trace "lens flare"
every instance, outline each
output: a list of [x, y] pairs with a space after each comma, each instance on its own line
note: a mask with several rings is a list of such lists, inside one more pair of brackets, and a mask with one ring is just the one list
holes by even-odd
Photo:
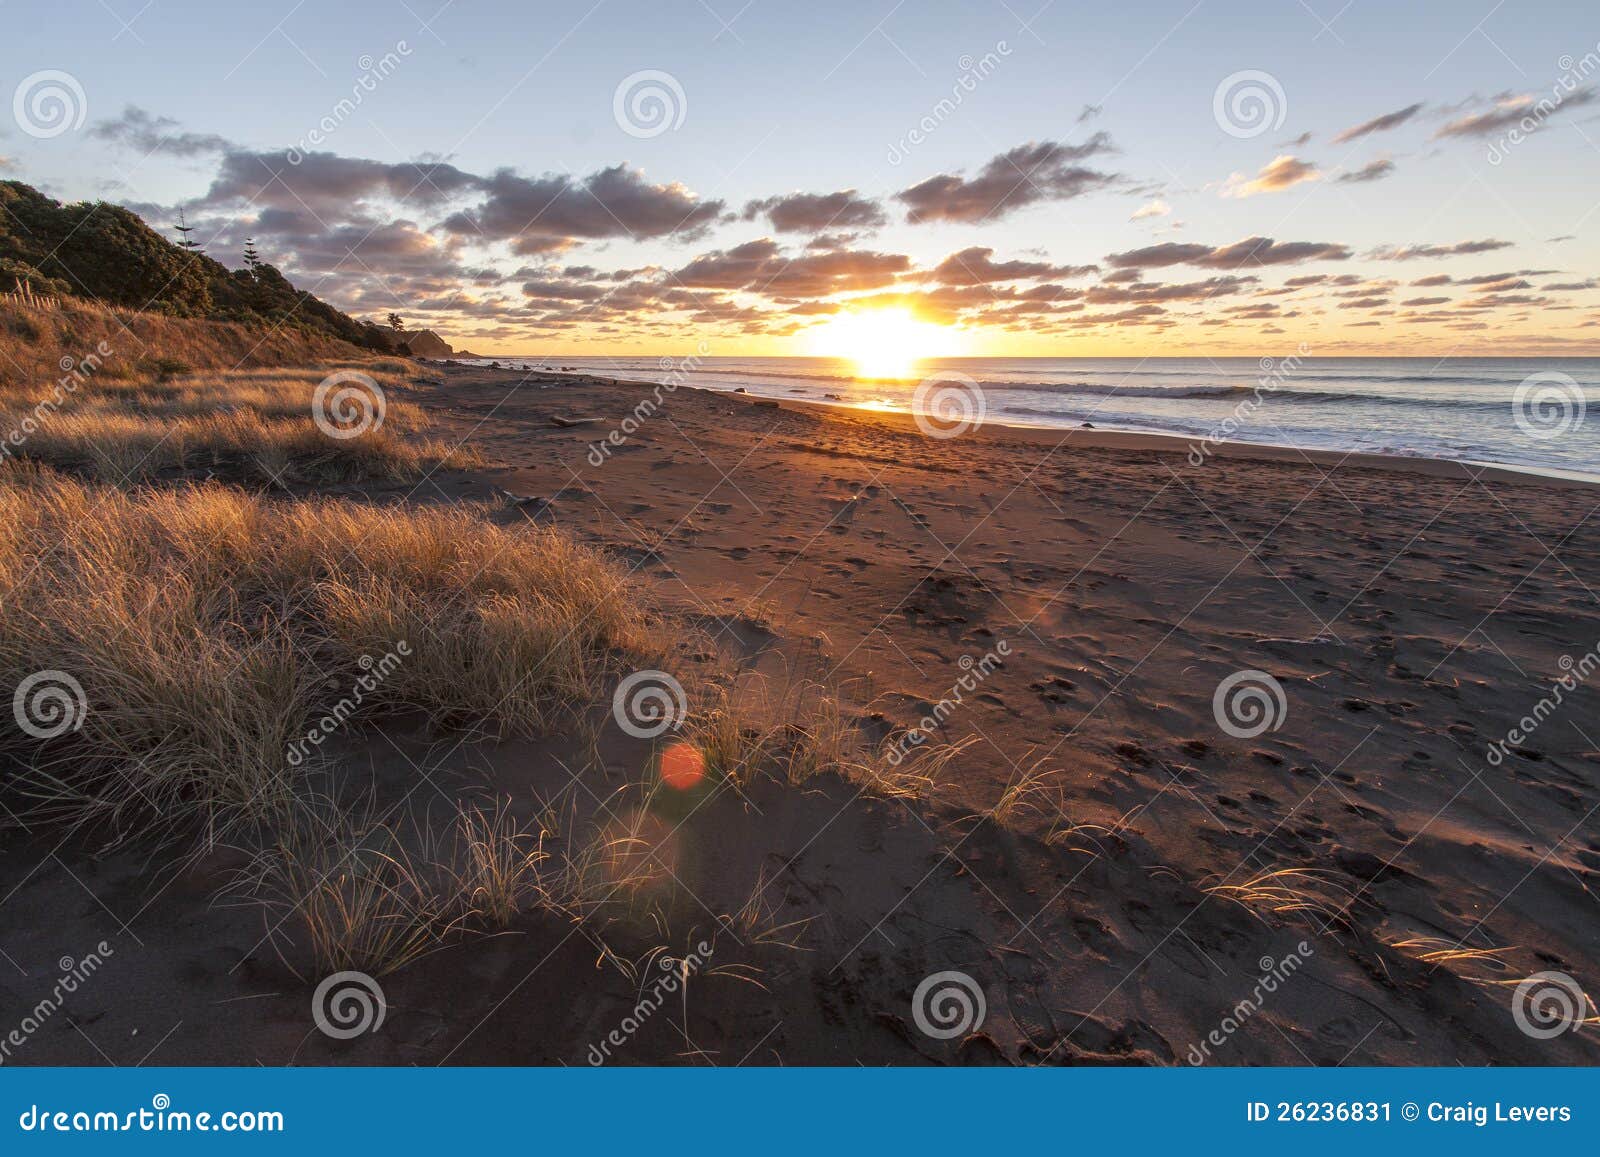
[[694, 746], [684, 742], [675, 742], [662, 751], [659, 763], [660, 780], [668, 787], [680, 791], [689, 791], [701, 782], [705, 773], [704, 757]]

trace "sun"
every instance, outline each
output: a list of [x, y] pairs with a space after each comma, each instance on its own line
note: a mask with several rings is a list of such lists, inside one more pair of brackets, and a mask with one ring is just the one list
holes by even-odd
[[957, 355], [961, 343], [958, 331], [919, 319], [905, 308], [846, 310], [807, 331], [806, 340], [813, 355], [846, 359], [853, 364], [856, 377], [864, 379], [902, 379], [916, 377], [916, 364], [923, 359]]

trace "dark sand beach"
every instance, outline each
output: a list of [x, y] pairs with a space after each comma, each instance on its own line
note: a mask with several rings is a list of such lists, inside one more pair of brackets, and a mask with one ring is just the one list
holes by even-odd
[[[451, 941], [381, 978], [388, 1008], [383, 1029], [342, 1041], [314, 1030], [305, 1012], [316, 977], [291, 971], [296, 946], [218, 885], [243, 864], [227, 847], [180, 862], [126, 843], [103, 853], [52, 828], [11, 833], [0, 867], [9, 954], [28, 977], [45, 976], [72, 947], [107, 941], [116, 982], [90, 985], [27, 1044], [29, 1063], [427, 1064], [1588, 1064], [1600, 1059], [1592, 1032], [1535, 1041], [1512, 1018], [1513, 986], [1545, 969], [1592, 977], [1600, 963], [1599, 687], [1582, 682], [1548, 710], [1553, 684], [1600, 648], [1600, 489], [1498, 471], [1323, 455], [1221, 453], [1198, 465], [1163, 440], [984, 427], [939, 441], [891, 415], [782, 405], [680, 388], [618, 441], [606, 442], [652, 388], [584, 378], [432, 365], [405, 396], [431, 418], [430, 438], [473, 446], [483, 465], [399, 483], [328, 483], [315, 491], [365, 504], [471, 504], [487, 523], [557, 527], [618, 561], [656, 608], [691, 700], [718, 688], [803, 722], [826, 687], [847, 730], [881, 746], [930, 720], [929, 741], [959, 746], [931, 783], [869, 785], [844, 775], [699, 780], [642, 798], [672, 737], [631, 738], [599, 706], [593, 730], [522, 738], [441, 731], [434, 720], [391, 717], [335, 737], [344, 773], [379, 803], [425, 813], [470, 797], [498, 798], [555, 844], [581, 831], [624, 833], [605, 866], [632, 898], [591, 921], [528, 911], [499, 932]], [[976, 981], [982, 1024], [947, 1040], [920, 1029], [912, 1010], [919, 985], [948, 970]], [[1218, 689], [1243, 672], [1282, 689], [1241, 707]], [[8, 968], [0, 989], [17, 1008], [36, 986]]]

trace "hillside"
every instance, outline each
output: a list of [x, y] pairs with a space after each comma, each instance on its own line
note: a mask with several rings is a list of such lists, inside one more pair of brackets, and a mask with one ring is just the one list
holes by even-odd
[[36, 386], [40, 383], [68, 379], [76, 367], [99, 380], [127, 381], [166, 377], [194, 370], [223, 370], [297, 366], [372, 357], [370, 350], [305, 327], [265, 327], [112, 308], [65, 296], [52, 305], [30, 304], [0, 295], [0, 400], [6, 387]]
[[295, 333], [312, 342], [334, 340], [367, 349], [389, 352], [393, 343], [381, 328], [351, 317], [306, 291], [298, 290], [274, 266], [257, 260], [247, 269], [231, 270], [203, 253], [189, 251], [161, 236], [132, 211], [102, 201], [62, 204], [20, 181], [0, 181], [0, 292], [23, 288], [40, 295], [82, 299], [110, 307], [178, 318], [228, 322], [250, 330]]

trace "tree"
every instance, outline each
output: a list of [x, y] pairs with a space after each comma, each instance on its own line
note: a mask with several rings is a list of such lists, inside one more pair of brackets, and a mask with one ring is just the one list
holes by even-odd
[[387, 321], [391, 329], [397, 333], [404, 333], [404, 323], [402, 317], [396, 312], [390, 312], [387, 317]]
[[253, 237], [247, 237], [244, 247], [243, 254], [246, 270], [254, 277], [258, 272], [262, 264], [259, 253], [254, 244]]
[[177, 243], [179, 248], [192, 253], [199, 254], [203, 253], [203, 246], [189, 237], [189, 233], [195, 228], [187, 225], [183, 211], [180, 208], [180, 223], [173, 228], [180, 233], [181, 238]]

